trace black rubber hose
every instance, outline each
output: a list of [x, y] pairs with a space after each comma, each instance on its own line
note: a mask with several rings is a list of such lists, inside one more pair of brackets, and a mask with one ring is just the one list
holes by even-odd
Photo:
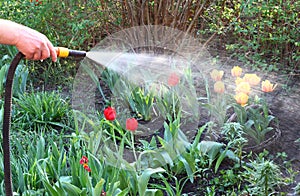
[[11, 118], [12, 96], [13, 81], [14, 79], [15, 71], [20, 61], [24, 56], [20, 51], [14, 58], [9, 67], [7, 75], [5, 87], [4, 105], [4, 109], [3, 130], [3, 143], [2, 143], [4, 158], [4, 179], [6, 196], [13, 196], [12, 174], [11, 173], [10, 151], [10, 134]]
[[[4, 179], [6, 196], [13, 196], [13, 190], [12, 175], [11, 171], [10, 150], [10, 131], [11, 121], [12, 99], [12, 94], [13, 82], [16, 69], [20, 61], [24, 56], [20, 51], [14, 58], [9, 67], [7, 75], [5, 87], [4, 104], [4, 108], [3, 129], [3, 144], [2, 142], [4, 161]], [[78, 57], [84, 57], [86, 56], [86, 52], [84, 51], [70, 50], [69, 52], [69, 56]]]

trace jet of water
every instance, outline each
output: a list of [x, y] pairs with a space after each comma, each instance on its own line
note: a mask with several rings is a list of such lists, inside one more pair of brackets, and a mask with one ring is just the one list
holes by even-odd
[[180, 77], [188, 67], [188, 61], [182, 57], [175, 55], [159, 55], [143, 53], [130, 53], [118, 52], [96, 51], [91, 51], [87, 53], [87, 58], [95, 63], [111, 70], [130, 80], [132, 82], [136, 84], [140, 84], [146, 81], [158, 81], [166, 83], [171, 73], [176, 73]]

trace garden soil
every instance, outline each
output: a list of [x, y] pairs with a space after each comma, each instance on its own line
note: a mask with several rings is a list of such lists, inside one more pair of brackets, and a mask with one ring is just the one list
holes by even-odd
[[[298, 76], [290, 79], [286, 82], [279, 85], [277, 90], [268, 97], [270, 104], [271, 110], [275, 116], [279, 119], [279, 127], [281, 131], [281, 135], [275, 143], [271, 145], [266, 148], [270, 153], [275, 155], [279, 152], [285, 152], [287, 155], [287, 160], [291, 161], [294, 171], [300, 172], [300, 143], [295, 142], [300, 136], [300, 127], [298, 123], [300, 122], [300, 77]], [[295, 180], [296, 182], [300, 182], [300, 173], [298, 173]]]

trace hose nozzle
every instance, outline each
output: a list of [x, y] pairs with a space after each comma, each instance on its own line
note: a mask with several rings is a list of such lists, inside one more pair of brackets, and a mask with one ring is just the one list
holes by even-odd
[[58, 47], [54, 48], [56, 49], [57, 56], [63, 58], [71, 56], [74, 57], [85, 57], [86, 55], [86, 51], [72, 50], [69, 49], [64, 47]]

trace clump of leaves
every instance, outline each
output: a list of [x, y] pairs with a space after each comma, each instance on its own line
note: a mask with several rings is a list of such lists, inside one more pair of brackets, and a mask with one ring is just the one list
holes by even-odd
[[253, 138], [256, 143], [257, 144], [261, 144], [265, 139], [267, 133], [271, 131], [275, 131], [273, 126], [277, 124], [277, 120], [274, 116], [270, 114], [268, 106], [265, 102], [261, 100], [261, 103], [260, 103], [256, 105], [251, 105], [247, 107], [243, 107], [239, 105], [234, 105], [234, 110], [237, 116], [237, 122], [244, 126], [246, 134]]
[[23, 130], [32, 130], [36, 131], [50, 128], [54, 128], [59, 129], [67, 127], [68, 117], [72, 116], [71, 115], [71, 109], [69, 103], [61, 97], [61, 95], [55, 92], [35, 92], [37, 93], [32, 92], [32, 93], [22, 95], [17, 99], [15, 99], [16, 103], [14, 119], [14, 123], [20, 128], [22, 127]]
[[256, 161], [255, 159], [252, 163], [253, 168], [245, 167], [247, 171], [246, 176], [246, 180], [250, 183], [248, 191], [253, 195], [271, 195], [275, 193], [279, 185], [283, 183], [283, 179], [282, 174], [278, 165], [277, 165], [272, 161], [267, 160], [263, 157], [259, 156]]

